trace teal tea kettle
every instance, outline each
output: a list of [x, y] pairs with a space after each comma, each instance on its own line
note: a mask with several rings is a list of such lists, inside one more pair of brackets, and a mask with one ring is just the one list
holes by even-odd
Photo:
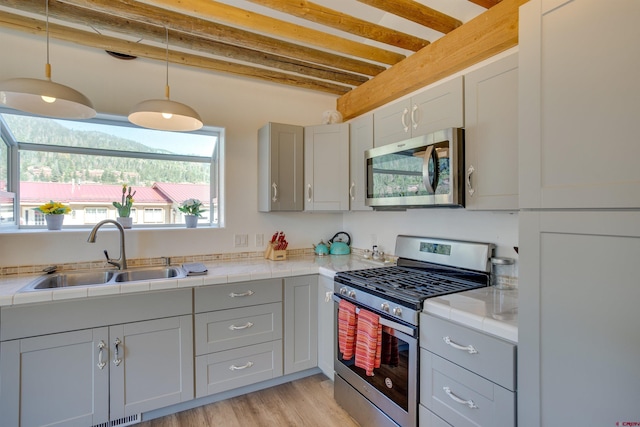
[[319, 256], [324, 256], [329, 254], [329, 247], [321, 240], [317, 245], [315, 244], [313, 245], [315, 254]]
[[[329, 240], [329, 253], [332, 255], [345, 255], [350, 254], [350, 235], [345, 232], [339, 232]], [[346, 237], [346, 243], [344, 240]]]

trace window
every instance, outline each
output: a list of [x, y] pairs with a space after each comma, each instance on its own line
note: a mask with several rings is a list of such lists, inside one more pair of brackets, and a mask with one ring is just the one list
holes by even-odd
[[[94, 224], [105, 218], [117, 218], [117, 211], [112, 202], [121, 202], [123, 185], [131, 186], [134, 192], [134, 207], [130, 213], [137, 224], [168, 225], [184, 222], [177, 207], [186, 199], [195, 198], [202, 200], [209, 215], [200, 222], [219, 227], [221, 160], [221, 129], [208, 127], [196, 132], [185, 133], [158, 131], [136, 127], [123, 118], [105, 116], [85, 121], [64, 120], [30, 116], [0, 107], [0, 125], [2, 140], [0, 154], [0, 187], [19, 189], [18, 212], [21, 225], [26, 227], [44, 224], [36, 208], [52, 199], [70, 205], [75, 214], [65, 219], [65, 226]], [[15, 184], [11, 182], [10, 170], [15, 170]], [[17, 148], [17, 156], [10, 156], [12, 146]]]

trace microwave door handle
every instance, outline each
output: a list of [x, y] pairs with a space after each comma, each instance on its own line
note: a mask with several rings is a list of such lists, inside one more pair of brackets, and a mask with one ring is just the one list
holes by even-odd
[[423, 183], [429, 194], [435, 194], [435, 189], [434, 189], [437, 178], [438, 171], [437, 170], [437, 163], [434, 159], [434, 177], [431, 177], [429, 171], [429, 162], [434, 156], [435, 151], [433, 145], [429, 145], [426, 149], [423, 160]]

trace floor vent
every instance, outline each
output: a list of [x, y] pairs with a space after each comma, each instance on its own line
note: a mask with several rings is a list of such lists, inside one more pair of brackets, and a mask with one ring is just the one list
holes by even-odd
[[137, 414], [135, 415], [129, 416], [107, 422], [91, 426], [93, 427], [125, 427], [140, 423], [141, 414]]

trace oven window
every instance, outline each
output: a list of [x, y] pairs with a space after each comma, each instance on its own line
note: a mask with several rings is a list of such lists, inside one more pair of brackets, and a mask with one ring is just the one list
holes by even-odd
[[409, 367], [410, 347], [409, 343], [394, 335], [394, 330], [385, 326], [382, 329], [382, 346], [381, 367], [374, 369], [374, 376], [367, 376], [364, 369], [355, 366], [355, 355], [349, 360], [342, 359], [342, 355], [337, 351], [338, 360], [359, 376], [365, 381], [382, 393], [405, 411], [408, 411], [409, 379]]

